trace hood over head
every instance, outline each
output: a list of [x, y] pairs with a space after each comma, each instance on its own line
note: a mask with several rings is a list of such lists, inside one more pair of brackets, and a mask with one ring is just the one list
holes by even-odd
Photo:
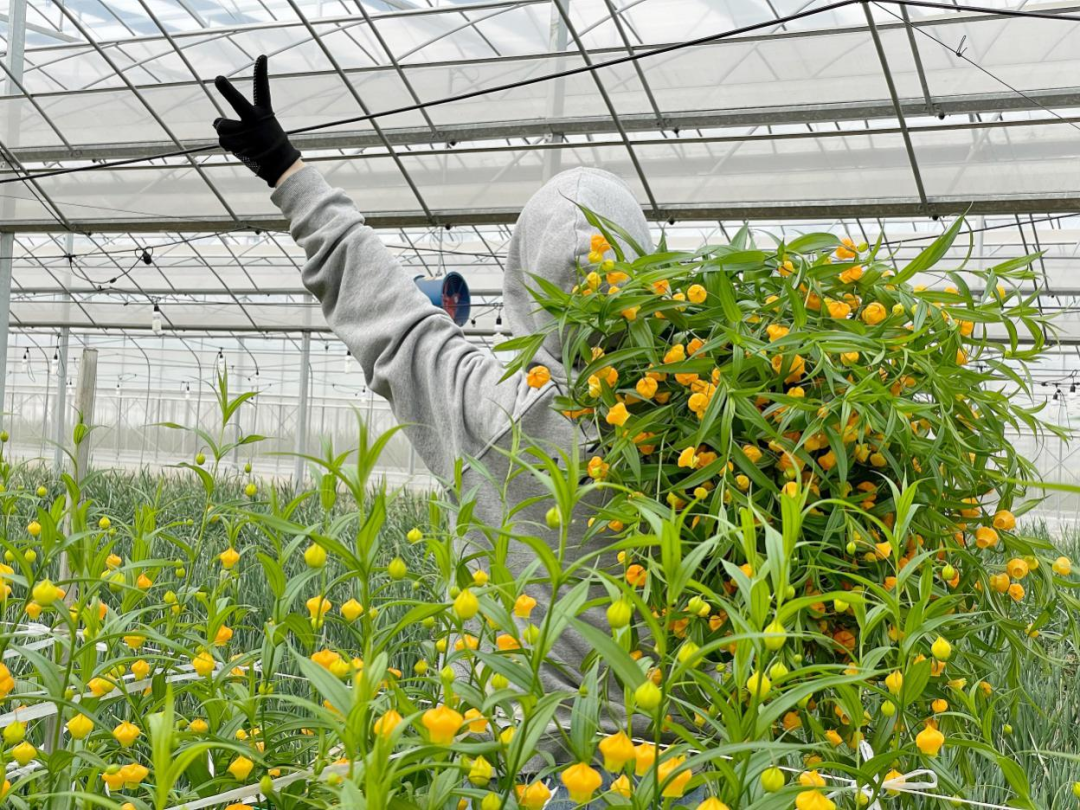
[[[552, 321], [552, 316], [540, 309], [527, 289], [535, 284], [530, 276], [540, 276], [567, 291], [578, 283], [577, 265], [586, 266], [592, 236], [597, 232], [587, 221], [579, 205], [620, 226], [645, 250], [651, 252], [653, 248], [649, 227], [637, 199], [624, 181], [607, 171], [583, 167], [562, 172], [551, 179], [529, 199], [517, 220], [510, 244], [504, 276], [503, 304], [508, 326], [514, 338], [533, 334]], [[563, 376], [561, 335], [550, 334], [534, 358], [535, 362], [546, 365], [556, 376]], [[630, 261], [637, 254], [620, 239], [618, 243]]]

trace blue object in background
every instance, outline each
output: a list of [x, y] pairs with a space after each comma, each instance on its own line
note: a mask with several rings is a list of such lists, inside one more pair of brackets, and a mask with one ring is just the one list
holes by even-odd
[[437, 278], [426, 278], [422, 276], [416, 276], [414, 280], [418, 287], [430, 300], [432, 304], [443, 309], [458, 326], [464, 326], [469, 320], [471, 308], [471, 301], [468, 286], [464, 278], [458, 273], [452, 271], [444, 276]]

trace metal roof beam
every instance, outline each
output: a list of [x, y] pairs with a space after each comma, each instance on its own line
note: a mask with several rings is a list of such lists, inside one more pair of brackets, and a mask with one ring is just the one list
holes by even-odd
[[[803, 201], [792, 203], [774, 203], [719, 205], [660, 205], [657, 210], [645, 209], [646, 216], [654, 221], [679, 220], [821, 220], [862, 217], [904, 217], [922, 219], [926, 216], [1039, 214], [1054, 213], [1080, 213], [1080, 193], [1026, 197], [958, 198], [929, 197], [925, 206], [916, 198]], [[105, 218], [79, 219], [76, 224], [77, 231], [99, 233], [160, 233], [164, 231], [195, 233], [233, 232], [240, 230], [231, 218], [218, 216], [193, 218], [113, 219]], [[514, 224], [520, 212], [519, 208], [479, 208], [468, 210], [432, 210], [432, 215], [440, 224], [461, 225]], [[365, 214], [366, 223], [373, 228], [430, 227], [430, 222], [422, 211], [384, 212]], [[39, 219], [0, 222], [0, 233], [15, 232], [22, 234], [64, 232], [56, 221]], [[279, 215], [245, 217], [245, 224], [253, 230], [287, 231], [287, 223]]]
[[[667, 128], [684, 130], [786, 125], [843, 121], [896, 120], [896, 109], [890, 99], [876, 101], [829, 104], [797, 105], [712, 111], [664, 112], [663, 122]], [[585, 134], [597, 135], [617, 132], [613, 118], [605, 116], [571, 116], [556, 119], [540, 118], [527, 120], [438, 126], [436, 133], [427, 127], [389, 128], [383, 130], [386, 140], [393, 145], [425, 145], [433, 143], [501, 140], [506, 138]], [[71, 150], [61, 145], [25, 146], [12, 151], [21, 162], [55, 162], [69, 160], [103, 160], [148, 157], [172, 151], [176, 148], [170, 140], [124, 143], [75, 145]], [[935, 106], [945, 115], [959, 115], [1038, 110], [1028, 99], [1010, 92], [934, 98]], [[371, 129], [350, 132], [314, 132], [293, 136], [294, 143], [303, 151], [365, 148], [384, 144]], [[1080, 107], [1080, 87], [1027, 92], [1026, 96], [1049, 108]], [[618, 120], [627, 132], [656, 132], [657, 120], [653, 113], [620, 114]], [[899, 108], [906, 117], [926, 116], [926, 100], [921, 96], [900, 100]], [[184, 148], [216, 147], [216, 140], [183, 140]], [[1039, 120], [1015, 123], [1021, 125], [1055, 122]], [[48, 94], [35, 94], [39, 100]]]

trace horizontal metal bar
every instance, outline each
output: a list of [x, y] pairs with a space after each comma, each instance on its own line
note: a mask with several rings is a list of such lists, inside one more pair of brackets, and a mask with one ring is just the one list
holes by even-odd
[[[140, 324], [97, 322], [93, 324], [78, 322], [51, 320], [43, 321], [23, 320], [12, 326], [12, 333], [25, 333], [35, 330], [55, 330], [67, 327], [75, 334], [101, 335], [110, 331], [131, 337], [145, 333], [160, 342], [163, 336], [154, 335], [149, 324]], [[182, 332], [187, 336], [202, 334], [209, 336], [219, 336], [231, 333], [274, 335], [332, 334], [331, 328], [323, 323], [302, 327], [269, 324], [264, 327], [240, 324], [232, 326], [223, 326], [218, 329], [208, 328], [205, 324], [173, 325], [167, 329], [164, 338], [168, 338], [170, 332]], [[498, 337], [505, 334], [504, 330], [499, 330], [469, 327], [462, 330], [467, 337]], [[1049, 342], [1048, 346], [1080, 346], [1080, 336], [1065, 336]], [[1009, 339], [988, 338], [990, 343], [1007, 344]], [[1032, 339], [1020, 337], [1017, 342], [1023, 345], [1032, 345]]]
[[[551, 0], [490, 0], [486, 2], [477, 2], [466, 5], [445, 5], [376, 12], [370, 15], [377, 21], [388, 19], [415, 18], [428, 16], [459, 15], [463, 12], [481, 11], [546, 4]], [[234, 26], [214, 26], [172, 33], [175, 39], [201, 38], [226, 34], [230, 35], [252, 31], [267, 30], [278, 32], [303, 26], [298, 20], [276, 20], [271, 22], [242, 24]], [[159, 33], [112, 40], [103, 39], [97, 42], [104, 47], [136, 45], [165, 40]], [[320, 27], [355, 22], [355, 15], [318, 17], [313, 22]], [[71, 46], [42, 44], [27, 49], [28, 54], [46, 52]], [[90, 46], [84, 40], [72, 38], [71, 42]], [[53, 36], [58, 35], [47, 29], [41, 32]], [[332, 27], [327, 33], [333, 33]]]
[[[172, 324], [165, 330], [164, 337], [167, 338], [170, 332], [177, 332], [216, 335], [233, 333], [256, 334], [284, 334], [301, 335], [305, 333], [320, 334], [332, 334], [331, 328], [324, 323], [302, 327], [278, 325], [254, 326], [250, 324], [240, 324], [221, 327], [217, 329], [208, 327], [204, 324]], [[21, 320], [18, 324], [12, 326], [12, 332], [24, 332], [35, 329], [53, 330], [66, 327], [77, 333], [81, 330], [88, 331], [96, 335], [103, 332], [114, 331], [131, 336], [132, 333], [147, 333], [160, 342], [162, 336], [154, 335], [149, 324], [97, 322], [90, 324], [80, 321], [49, 321]], [[491, 337], [501, 335], [503, 330], [496, 330], [470, 327], [463, 330], [467, 337]]]
[[[925, 211], [917, 198], [832, 200], [722, 205], [662, 205], [656, 210], [646, 210], [646, 217], [656, 221], [745, 220], [776, 220], [895, 217], [922, 219], [926, 216], [1080, 213], [1080, 196], [1072, 194], [974, 198], [952, 198], [930, 197]], [[80, 233], [159, 233], [163, 232], [210, 233], [229, 231], [287, 231], [287, 221], [279, 216], [243, 217], [240, 225], [227, 216], [205, 217], [106, 218], [78, 219], [73, 223]], [[432, 215], [440, 225], [463, 226], [515, 223], [520, 212], [519, 208], [433, 210]], [[366, 224], [374, 228], [431, 227], [423, 211], [365, 213]], [[67, 233], [55, 220], [30, 219], [0, 222], [0, 232], [31, 233]]]
[[[875, 101], [806, 105], [791, 105], [711, 111], [665, 112], [662, 122], [662, 129], [701, 130], [895, 119], [895, 108], [889, 99]], [[427, 145], [561, 135], [597, 135], [617, 132], [611, 116], [573, 116], [559, 119], [542, 118], [444, 126], [383, 129], [391, 145]], [[964, 115], [1037, 110], [1035, 103], [1050, 108], [1080, 107], [1080, 87], [1028, 92], [1023, 96], [1013, 93], [991, 93], [935, 98], [935, 105], [946, 115]], [[23, 164], [85, 160], [105, 160], [149, 157], [175, 150], [171, 141], [148, 141], [140, 142], [75, 145], [71, 150], [61, 145], [27, 146], [11, 150]], [[293, 136], [293, 143], [302, 151], [379, 147], [383, 144], [371, 129], [309, 133]], [[620, 121], [628, 132], [658, 131], [657, 117], [651, 113], [619, 114]], [[916, 118], [925, 116], [925, 102], [920, 96], [900, 100], [902, 113]], [[221, 154], [215, 139], [183, 140], [183, 148], [204, 148]], [[1056, 118], [1036, 121], [987, 122], [988, 127], [1058, 123]], [[859, 135], [876, 130], [848, 132], [831, 131], [828, 135]], [[796, 133], [800, 137], [815, 137], [827, 133]], [[972, 128], [969, 121], [960, 128]], [[915, 132], [926, 127], [912, 127]]]

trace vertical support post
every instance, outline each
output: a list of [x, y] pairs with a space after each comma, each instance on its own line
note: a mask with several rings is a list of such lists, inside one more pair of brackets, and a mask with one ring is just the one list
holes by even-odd
[[[561, 54], [565, 52], [569, 42], [568, 31], [563, 16], [555, 5], [560, 3], [568, 14], [570, 0], [552, 0], [549, 46], [549, 52]], [[549, 121], [559, 120], [564, 114], [566, 80], [561, 78], [548, 83], [547, 116]], [[548, 149], [543, 151], [543, 178], [545, 182], [560, 171], [562, 159], [562, 149]], [[565, 69], [565, 57], [559, 56], [556, 61], [554, 69], [558, 72]], [[551, 143], [558, 143], [565, 140], [565, 135], [561, 133], [551, 133]]]
[[[0, 404], [5, 400], [7, 372], [13, 254], [15, 243], [14, 233], [5, 233], [0, 236]], [[8, 15], [8, 35], [6, 60], [7, 78], [4, 90], [5, 95], [15, 95], [20, 93], [19, 86], [23, 77], [27, 0], [10, 0]], [[8, 117], [8, 124], [5, 141], [9, 148], [18, 147], [21, 117], [16, 108]], [[9, 221], [14, 219], [15, 198], [5, 197], [0, 205], [0, 220]], [[4, 414], [0, 408], [0, 428], [4, 422]]]
[[[84, 349], [80, 364], [75, 403], [79, 421], [88, 428], [93, 425], [95, 417], [96, 393], [98, 362], [98, 353], [96, 349]], [[89, 465], [90, 457], [90, 439], [84, 438], [77, 447], [75, 453], [76, 465], [73, 475], [77, 483], [84, 477]]]
[[299, 455], [295, 458], [294, 477], [294, 486], [297, 491], [303, 486], [305, 471], [305, 461], [299, 454], [307, 453], [307, 429], [310, 365], [311, 331], [304, 331], [302, 339], [302, 344], [300, 374], [300, 385], [297, 416], [296, 441], [295, 452]]
[[[62, 309], [62, 319], [65, 325], [61, 329], [58, 349], [59, 359], [57, 367], [57, 394], [55, 402], [54, 431], [54, 473], [58, 475], [64, 469], [64, 449], [66, 442], [67, 404], [67, 383], [70, 336], [70, 327], [66, 325], [69, 320], [70, 296], [65, 293]], [[73, 234], [69, 232], [65, 237], [65, 249], [69, 257], [73, 252]], [[70, 264], [64, 279], [65, 288], [71, 285], [71, 271]]]

